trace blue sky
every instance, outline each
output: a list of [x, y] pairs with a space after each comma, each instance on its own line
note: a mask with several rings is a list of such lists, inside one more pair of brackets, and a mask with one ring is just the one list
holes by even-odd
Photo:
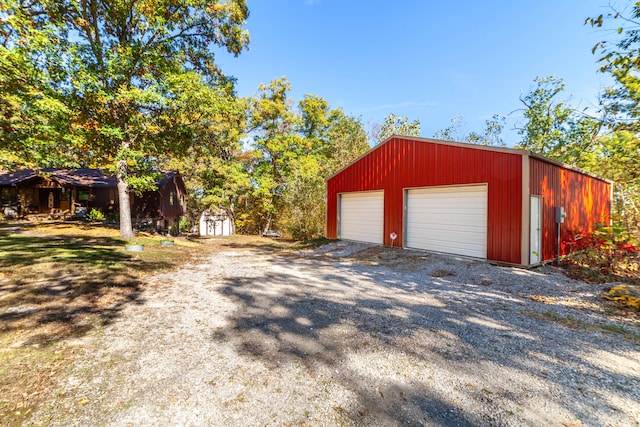
[[[464, 133], [481, 130], [485, 120], [496, 114], [507, 116], [509, 130], [522, 123], [519, 96], [530, 89], [536, 76], [554, 75], [563, 78], [567, 86], [565, 97], [581, 108], [595, 106], [597, 93], [610, 81], [597, 71], [596, 57], [590, 52], [593, 45], [608, 34], [584, 25], [585, 18], [608, 12], [608, 0], [466, 1], [397, 0], [393, 2], [377, 0], [249, 0], [250, 15], [247, 26], [251, 36], [250, 49], [236, 58], [219, 52], [218, 61], [225, 73], [236, 76], [238, 95], [245, 96], [255, 95], [259, 84], [286, 75], [292, 85], [291, 97], [297, 102], [306, 94], [315, 94], [327, 100], [333, 108], [341, 107], [348, 115], [361, 116], [368, 132], [374, 123], [381, 123], [390, 112], [421, 121], [422, 136], [430, 137], [458, 114], [464, 118]], [[518, 143], [517, 131], [505, 132], [509, 146]], [[612, 3], [625, 6], [626, 2], [619, 0]]]

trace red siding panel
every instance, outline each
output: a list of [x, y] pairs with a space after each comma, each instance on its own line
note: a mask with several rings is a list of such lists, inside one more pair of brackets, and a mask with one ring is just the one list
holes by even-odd
[[474, 147], [465, 147], [426, 141], [418, 141], [401, 138], [393, 138], [370, 152], [335, 176], [327, 181], [327, 238], [337, 238], [337, 202], [339, 193], [357, 191], [385, 190], [385, 208], [384, 245], [391, 245], [389, 234], [394, 231], [399, 235], [396, 244], [403, 241], [403, 197], [405, 188], [432, 186], [488, 183], [487, 258], [491, 260], [519, 264], [521, 260], [522, 216], [522, 154], [484, 150]]
[[[555, 207], [560, 206], [565, 208], [566, 215], [565, 222], [561, 228], [561, 240], [580, 230], [590, 231], [596, 223], [609, 223], [611, 209], [611, 183], [540, 159], [530, 158], [530, 171], [531, 195], [542, 195], [542, 260], [552, 259], [556, 256], [557, 238], [557, 230], [555, 220]], [[565, 248], [561, 247], [561, 254], [565, 254]]]

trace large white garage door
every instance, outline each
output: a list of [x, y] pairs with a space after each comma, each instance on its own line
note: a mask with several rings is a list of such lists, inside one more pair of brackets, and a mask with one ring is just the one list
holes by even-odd
[[406, 247], [410, 248], [423, 249], [482, 258], [486, 258], [487, 236], [487, 185], [478, 185], [476, 186], [444, 187], [413, 189], [407, 191], [406, 208]]
[[382, 244], [383, 240], [383, 233], [384, 195], [382, 191], [364, 192], [345, 193], [340, 195], [339, 237], [340, 239]]

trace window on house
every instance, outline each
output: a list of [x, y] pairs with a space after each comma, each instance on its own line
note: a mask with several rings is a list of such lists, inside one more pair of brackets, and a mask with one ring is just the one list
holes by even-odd
[[17, 197], [17, 188], [9, 188], [5, 187], [0, 189], [0, 204], [3, 205], [8, 204], [17, 203], [18, 198]]
[[170, 205], [174, 205], [175, 199], [175, 194], [174, 192], [170, 192], [169, 199], [169, 201]]
[[77, 193], [77, 197], [78, 201], [83, 202], [85, 202], [90, 200], [90, 193], [89, 189], [78, 189]]
[[60, 199], [62, 201], [70, 201], [71, 191], [68, 189], [63, 187], [61, 190], [61, 194]]

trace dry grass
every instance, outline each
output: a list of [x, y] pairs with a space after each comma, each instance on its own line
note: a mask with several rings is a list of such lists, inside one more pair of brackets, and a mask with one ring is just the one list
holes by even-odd
[[566, 275], [574, 279], [594, 284], [607, 284], [602, 293], [603, 303], [613, 312], [620, 316], [640, 318], [640, 259], [638, 255], [623, 257], [615, 262], [606, 264], [606, 268], [602, 266], [601, 262], [595, 262], [593, 258], [580, 253], [576, 253], [571, 255], [560, 264]]
[[0, 228], [0, 425], [20, 425], [36, 407], [54, 392], [56, 384], [82, 347], [83, 338], [118, 318], [125, 305], [144, 302], [145, 277], [156, 272], [173, 269], [207, 255], [221, 247], [235, 244], [269, 246], [278, 249], [292, 245], [287, 242], [279, 242], [258, 238], [235, 237], [227, 239], [199, 239], [175, 238], [172, 246], [161, 246], [162, 236], [140, 233], [137, 237], [137, 242], [145, 245], [144, 252], [128, 252], [124, 250], [125, 240], [118, 238], [118, 229], [80, 223], [1, 223]]
[[605, 332], [609, 332], [617, 334], [623, 338], [633, 342], [640, 343], [640, 335], [622, 326], [613, 324], [601, 324], [589, 323], [571, 316], [562, 316], [554, 313], [548, 312], [521, 311], [520, 314], [536, 319], [551, 321], [562, 325], [570, 329], [581, 330], [585, 329], [598, 330]]
[[405, 270], [413, 270], [420, 267], [429, 262], [431, 256], [429, 253], [411, 252], [395, 247], [381, 246], [372, 246], [356, 252], [349, 257], [353, 260], [362, 263], [366, 265], [383, 266], [391, 268], [399, 268]]

